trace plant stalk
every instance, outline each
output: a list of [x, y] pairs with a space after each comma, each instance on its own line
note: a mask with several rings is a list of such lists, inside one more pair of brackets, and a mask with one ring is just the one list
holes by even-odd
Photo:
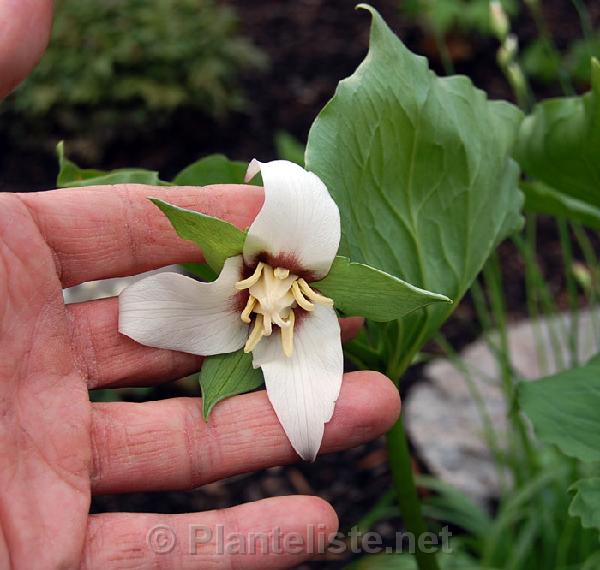
[[404, 427], [403, 413], [386, 436], [390, 467], [392, 473], [394, 488], [399, 507], [407, 529], [415, 538], [415, 556], [419, 570], [439, 570], [438, 564], [435, 553], [422, 551], [419, 547], [419, 537], [426, 533], [428, 529], [422, 514], [420, 502], [412, 469], [412, 462]]
[[[594, 30], [590, 14], [585, 4], [582, 0], [572, 0], [573, 5], [578, 13], [579, 18], [584, 37], [589, 47], [593, 40], [594, 34]], [[593, 54], [590, 51], [590, 58]]]
[[454, 75], [455, 72], [454, 67], [448, 48], [445, 35], [441, 32], [437, 26], [434, 26], [434, 37], [437, 48], [440, 55], [441, 62], [446, 76]]
[[563, 219], [557, 220], [559, 229], [560, 241], [569, 302], [570, 314], [570, 327], [568, 343], [570, 349], [571, 367], [579, 366], [579, 318], [580, 312], [577, 285], [573, 274], [574, 258], [572, 241], [570, 236], [568, 223]]

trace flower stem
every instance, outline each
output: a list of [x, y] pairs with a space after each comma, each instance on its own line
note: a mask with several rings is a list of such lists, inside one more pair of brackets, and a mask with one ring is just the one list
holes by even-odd
[[428, 530], [421, 511], [421, 507], [413, 474], [411, 457], [405, 432], [402, 414], [387, 435], [387, 445], [389, 456], [389, 461], [393, 479], [394, 488], [399, 507], [405, 523], [407, 530], [413, 534], [415, 541], [415, 554], [419, 570], [440, 570], [435, 555], [428, 548], [426, 552], [420, 549], [420, 539]]
[[[420, 501], [412, 469], [412, 460], [404, 425], [404, 417], [403, 412], [386, 436], [390, 468], [392, 475], [394, 491], [400, 512], [407, 530], [414, 536], [415, 554], [418, 570], [439, 570], [436, 554], [429, 549], [422, 551], [419, 539], [425, 533], [429, 531], [422, 514]], [[395, 350], [393, 358], [389, 359], [386, 369], [386, 374], [399, 388], [400, 380], [424, 342], [427, 331], [423, 326], [410, 344], [410, 348], [406, 350]]]

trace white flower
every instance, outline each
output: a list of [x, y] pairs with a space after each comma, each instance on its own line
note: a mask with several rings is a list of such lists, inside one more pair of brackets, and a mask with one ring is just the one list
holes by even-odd
[[331, 419], [342, 381], [343, 361], [339, 325], [332, 301], [312, 289], [309, 284], [326, 276], [338, 250], [340, 238], [340, 219], [338, 209], [320, 178], [297, 165], [286, 161], [262, 163], [252, 160], [245, 180], [250, 180], [260, 171], [264, 181], [265, 203], [248, 231], [242, 255], [227, 259], [218, 279], [211, 283], [201, 283], [179, 274], [163, 273], [149, 277], [128, 287], [120, 296], [119, 331], [144, 345], [175, 350], [206, 356], [237, 351], [241, 348], [252, 353], [254, 367], [262, 369], [269, 399], [294, 449], [306, 460], [314, 460], [321, 444], [325, 423]]

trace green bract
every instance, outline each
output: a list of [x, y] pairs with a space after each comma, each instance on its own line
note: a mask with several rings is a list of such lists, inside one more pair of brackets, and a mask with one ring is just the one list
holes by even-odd
[[215, 405], [224, 399], [236, 395], [248, 392], [260, 387], [263, 383], [263, 377], [260, 369], [254, 369], [252, 365], [252, 356], [241, 351], [233, 353], [217, 355], [207, 358], [199, 375], [199, 379], [202, 390], [202, 409], [204, 418], [207, 419]]
[[226, 259], [241, 253], [245, 238], [245, 233], [232, 225], [220, 219], [197, 212], [178, 207], [159, 199], [151, 198], [152, 202], [165, 214], [180, 237], [192, 241], [201, 247], [207, 263], [216, 273], [221, 270]]
[[[506, 103], [492, 102], [465, 77], [438, 78], [428, 67], [425, 59], [411, 53], [392, 32], [374, 9], [363, 6], [372, 13], [372, 22], [369, 54], [353, 75], [340, 83], [334, 97], [321, 112], [310, 130], [306, 159], [307, 168], [315, 172], [326, 184], [340, 208], [342, 219], [342, 239], [340, 253], [354, 261], [368, 264], [422, 288], [442, 293], [456, 301], [463, 295], [498, 242], [521, 225], [520, 209], [522, 201], [517, 185], [519, 170], [510, 155], [521, 115], [516, 108]], [[416, 312], [402, 321], [404, 331], [397, 350], [408, 362], [424, 342], [448, 316], [452, 309], [447, 303]]]
[[396, 318], [400, 318], [411, 312], [428, 304], [438, 302], [452, 302], [447, 297], [417, 288], [384, 272], [360, 263], [352, 263], [346, 258], [337, 255], [329, 274], [322, 280], [313, 284], [320, 292], [336, 301], [336, 307], [348, 316], [363, 316], [375, 321], [385, 322]]

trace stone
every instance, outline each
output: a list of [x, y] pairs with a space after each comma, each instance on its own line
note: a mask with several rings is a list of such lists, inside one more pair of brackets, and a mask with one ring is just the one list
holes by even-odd
[[[456, 359], [437, 359], [424, 368], [425, 381], [416, 383], [407, 396], [404, 409], [407, 431], [419, 454], [434, 475], [459, 489], [480, 504], [500, 495], [500, 474], [486, 438], [482, 410], [486, 411], [501, 448], [506, 447], [507, 406], [501, 378], [500, 366], [493, 347], [498, 345], [498, 334], [494, 333], [468, 346]], [[574, 320], [568, 312], [534, 322], [525, 320], [508, 326], [508, 339], [511, 364], [515, 380], [531, 380], [555, 373], [576, 363], [583, 363], [599, 350], [600, 330], [600, 309], [596, 308], [592, 311], [581, 311]], [[571, 357], [569, 343], [574, 334], [578, 335], [578, 349], [575, 362]]]
[[114, 278], [88, 282], [69, 288], [63, 289], [63, 296], [65, 304], [77, 303], [92, 300], [102, 299], [119, 295], [127, 286], [146, 277], [157, 273], [166, 272], [170, 272], [183, 273], [181, 266], [176, 265], [172, 265], [162, 268], [146, 272], [135, 276]]

